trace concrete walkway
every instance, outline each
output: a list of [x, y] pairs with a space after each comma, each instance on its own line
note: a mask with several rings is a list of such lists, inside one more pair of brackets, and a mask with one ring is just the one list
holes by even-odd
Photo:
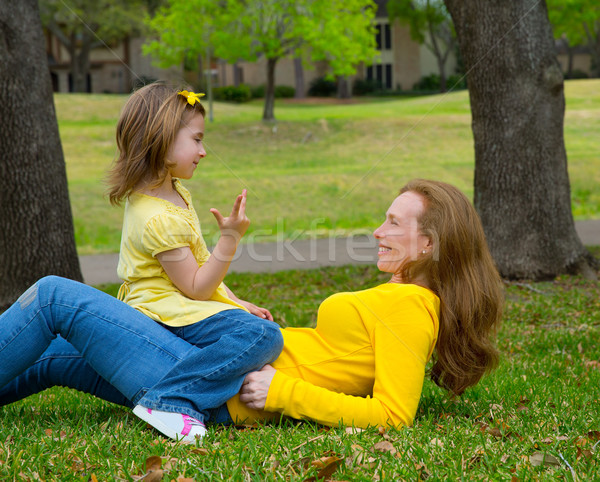
[[[375, 264], [377, 259], [377, 243], [372, 236], [356, 236], [347, 238], [329, 238], [289, 241], [275, 243], [241, 244], [230, 267], [230, 272], [274, 272], [284, 270], [305, 269], [352, 264]], [[85, 283], [92, 285], [105, 283], [120, 283], [116, 270], [119, 254], [102, 254], [104, 255], [81, 256], [80, 261]], [[581, 240], [587, 246], [600, 246], [600, 220], [576, 221], [576, 229]]]

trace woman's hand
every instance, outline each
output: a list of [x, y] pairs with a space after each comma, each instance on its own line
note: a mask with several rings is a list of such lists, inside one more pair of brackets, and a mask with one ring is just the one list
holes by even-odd
[[254, 304], [244, 300], [238, 299], [234, 301], [245, 307], [250, 313], [263, 319], [266, 319], [272, 321], [274, 320], [272, 315], [268, 309], [254, 305]]
[[223, 217], [219, 211], [215, 208], [210, 209], [216, 220], [222, 236], [234, 236], [236, 243], [237, 243], [245, 233], [250, 223], [250, 221], [245, 213], [247, 191], [245, 188], [240, 195], [238, 195], [232, 209], [231, 214], [227, 217]]
[[272, 366], [267, 364], [259, 371], [252, 372], [247, 375], [246, 376], [240, 390], [240, 400], [252, 409], [263, 410], [265, 406], [269, 388], [276, 371]]

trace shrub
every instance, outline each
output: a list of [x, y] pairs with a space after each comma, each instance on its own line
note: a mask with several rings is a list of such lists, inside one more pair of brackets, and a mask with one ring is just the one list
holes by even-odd
[[572, 73], [567, 77], [565, 72], [565, 77], [571, 79], [582, 79], [589, 78], [589, 75], [585, 72], [579, 69], [574, 69], [570, 72]]
[[278, 98], [290, 98], [294, 97], [295, 93], [295, 88], [288, 86], [284, 85], [280, 85], [275, 87], [275, 97]]
[[265, 87], [264, 85], [260, 85], [251, 88], [251, 92], [252, 98], [263, 98], [265, 95]]
[[423, 76], [418, 82], [413, 85], [413, 90], [420, 91], [440, 91], [440, 78], [438, 74], [433, 73], [427, 76]]
[[356, 96], [360, 96], [370, 94], [382, 90], [382, 86], [381, 83], [375, 80], [368, 80], [358, 79], [354, 81], [352, 90], [352, 94]]
[[323, 77], [312, 80], [308, 92], [308, 96], [324, 97], [328, 97], [334, 95], [337, 91], [337, 87], [336, 83]]
[[249, 101], [252, 97], [250, 87], [244, 84], [240, 84], [239, 86], [227, 86], [215, 88], [213, 90], [214, 96], [216, 100], [226, 101], [240, 103]]
[[446, 83], [447, 89], [455, 88], [453, 90], [458, 90], [467, 88], [466, 81], [466, 76], [463, 74], [456, 74], [448, 77]]

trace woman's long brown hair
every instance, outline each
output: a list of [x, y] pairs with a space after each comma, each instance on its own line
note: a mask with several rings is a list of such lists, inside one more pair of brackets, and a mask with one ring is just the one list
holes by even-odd
[[119, 154], [108, 174], [107, 183], [110, 203], [116, 205], [128, 197], [142, 183], [147, 183], [147, 187], [157, 187], [166, 179], [170, 165], [166, 157], [178, 131], [191, 114], [195, 113], [205, 115], [204, 107], [198, 102], [193, 106], [188, 103], [185, 97], [178, 95], [176, 90], [162, 83], [154, 83], [142, 87], [131, 95], [123, 108], [116, 130], [116, 138]]
[[433, 249], [431, 253], [405, 264], [401, 274], [403, 280], [425, 279], [429, 288], [437, 294], [441, 301], [439, 331], [430, 377], [440, 386], [457, 395], [478, 382], [485, 373], [496, 367], [499, 355], [494, 342], [496, 331], [501, 319], [504, 299], [501, 279], [489, 251], [480, 219], [473, 206], [463, 193], [453, 186], [441, 182], [419, 179], [411, 180], [399, 193], [413, 192], [423, 196], [425, 209], [419, 220], [420, 231], [432, 239]]

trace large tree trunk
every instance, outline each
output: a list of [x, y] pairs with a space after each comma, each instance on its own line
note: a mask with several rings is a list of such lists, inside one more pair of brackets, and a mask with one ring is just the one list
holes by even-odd
[[278, 58], [268, 58], [267, 61], [267, 75], [265, 91], [265, 99], [263, 115], [263, 121], [271, 121], [275, 120], [274, 114], [275, 92], [275, 69]]
[[492, 254], [502, 275], [507, 278], [548, 279], [565, 272], [583, 272], [591, 276], [595, 274], [590, 268], [594, 261], [577, 236], [571, 210], [570, 190], [563, 134], [563, 124], [565, 104], [562, 73], [556, 58], [552, 33], [545, 3], [534, 0], [444, 0], [453, 19], [466, 69], [472, 114], [472, 125], [475, 147], [475, 205], [481, 217]]
[[42, 276], [56, 274], [78, 280], [82, 279], [74, 238], [65, 167], [53, 102], [53, 97], [37, 0], [23, 0], [18, 2], [0, 2], [0, 116], [3, 126], [0, 136], [0, 311], [8, 307], [25, 289]]

